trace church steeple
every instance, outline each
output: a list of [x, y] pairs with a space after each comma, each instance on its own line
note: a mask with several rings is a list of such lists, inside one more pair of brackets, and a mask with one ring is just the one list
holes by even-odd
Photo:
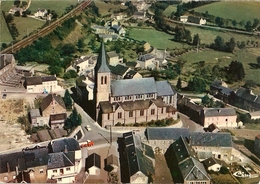
[[96, 119], [98, 115], [98, 109], [99, 103], [105, 101], [109, 101], [110, 93], [111, 77], [111, 73], [110, 71], [104, 44], [104, 42], [102, 42], [100, 47], [100, 51], [98, 56], [97, 61], [94, 72], [95, 72], [95, 84], [93, 94], [95, 102], [96, 108]]
[[110, 70], [108, 66], [107, 56], [106, 53], [105, 49], [104, 42], [102, 42], [100, 48], [99, 54], [97, 59], [97, 63], [95, 67], [95, 71], [99, 73], [111, 72], [110, 71]]

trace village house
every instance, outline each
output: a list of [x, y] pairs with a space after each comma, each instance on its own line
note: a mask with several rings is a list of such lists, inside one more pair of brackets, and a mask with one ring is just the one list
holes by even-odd
[[26, 77], [25, 80], [24, 85], [27, 90], [28, 93], [44, 93], [57, 92], [62, 90], [63, 89], [60, 85], [59, 87], [56, 76], [55, 75], [53, 76], [40, 76]]
[[61, 138], [63, 139], [59, 139], [51, 141], [48, 146], [49, 146], [48, 162], [47, 167], [47, 178], [50, 179], [56, 180], [57, 183], [72, 183], [75, 181], [75, 177], [80, 171], [82, 167], [82, 155], [81, 150], [79, 146], [79, 143], [73, 138]]
[[120, 36], [123, 36], [124, 37], [126, 33], [125, 29], [121, 26], [117, 25], [114, 25], [110, 28], [113, 29], [115, 32], [116, 33]]
[[235, 111], [234, 108], [203, 108], [201, 115], [202, 121], [201, 119], [201, 124], [203, 127], [207, 127], [211, 124], [213, 123], [219, 128], [224, 128], [231, 127], [233, 128], [238, 126], [237, 121], [236, 123], [237, 116]]
[[184, 137], [181, 136], [180, 138], [170, 145], [165, 154], [165, 158], [168, 166], [172, 174], [173, 179], [175, 184], [176, 183], [181, 183], [188, 184], [192, 183], [205, 184], [211, 184], [210, 177], [206, 171], [202, 163], [200, 163], [195, 152]]
[[180, 21], [184, 23], [186, 23], [188, 20], [188, 16], [180, 16]]
[[58, 96], [55, 94], [48, 94], [42, 101], [40, 107], [41, 113], [43, 117], [50, 117], [50, 115], [64, 113], [66, 113], [66, 107], [62, 98], [63, 97]]
[[220, 169], [222, 166], [220, 162], [221, 161], [219, 161], [216, 159], [212, 157], [211, 157], [207, 159], [202, 162], [204, 166], [206, 169], [206, 170], [211, 171], [217, 172], [221, 170]]
[[85, 172], [86, 172], [90, 175], [100, 175], [101, 163], [101, 159], [100, 155], [99, 155], [95, 153], [94, 153], [90, 155], [86, 158], [85, 165]]
[[136, 61], [139, 65], [141, 68], [146, 69], [154, 69], [156, 67], [155, 60], [155, 56], [149, 53], [147, 54], [141, 55], [139, 56], [137, 61]]
[[117, 64], [122, 64], [123, 62], [123, 58], [120, 58], [118, 54], [114, 51], [110, 51], [112, 52], [107, 52], [107, 57], [109, 65], [114, 66], [119, 65]]
[[63, 129], [65, 122], [67, 118], [67, 113], [61, 113], [59, 114], [51, 114], [50, 116], [49, 123], [49, 127], [51, 127], [51, 129], [56, 129], [54, 128]]
[[135, 13], [134, 11], [133, 17], [134, 19], [145, 20], [146, 18], [146, 12], [144, 11], [136, 11]]
[[150, 182], [148, 178], [155, 174], [154, 168], [155, 160], [153, 151], [151, 147], [140, 142], [140, 139], [132, 132], [128, 132], [123, 134], [123, 138], [119, 138], [118, 140], [118, 144], [119, 148], [118, 149], [120, 158], [121, 176], [121, 182], [126, 183], [133, 183], [146, 184]]
[[109, 68], [105, 50], [104, 43], [102, 43], [96, 67], [95, 68], [95, 81], [94, 92], [96, 108], [96, 121], [103, 127], [110, 125], [114, 125], [118, 123], [127, 124], [139, 122], [146, 122], [148, 121], [169, 118], [177, 119], [176, 107], [177, 99], [177, 94], [175, 91], [167, 81], [155, 81], [154, 78], [127, 79], [119, 80], [111, 80], [111, 71]]
[[46, 17], [48, 12], [47, 11], [47, 10], [42, 8], [38, 8], [38, 10], [34, 15], [35, 17], [40, 18], [45, 18]]
[[130, 70], [124, 75], [124, 79], [133, 79], [142, 78], [142, 76], [139, 72], [132, 70]]
[[223, 80], [215, 79], [210, 86], [210, 93], [215, 97], [221, 100], [226, 103], [229, 103], [231, 97], [234, 92], [232, 89], [228, 88], [228, 86]]
[[97, 60], [97, 56], [95, 55], [91, 55], [87, 56], [81, 56], [80, 58], [76, 59], [75, 63], [71, 66], [73, 66], [73, 70], [75, 70], [79, 75], [81, 74], [85, 74], [86, 71], [90, 71], [93, 70]]

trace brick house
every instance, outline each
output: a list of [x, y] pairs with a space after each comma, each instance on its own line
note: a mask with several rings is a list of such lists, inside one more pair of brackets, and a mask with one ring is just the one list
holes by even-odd
[[62, 98], [63, 97], [58, 96], [55, 94], [48, 94], [42, 101], [40, 107], [41, 113], [43, 117], [50, 117], [50, 115], [64, 113], [66, 113], [66, 107]]

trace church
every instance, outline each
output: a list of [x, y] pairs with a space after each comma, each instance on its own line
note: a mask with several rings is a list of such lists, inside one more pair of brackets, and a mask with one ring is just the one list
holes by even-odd
[[104, 43], [102, 42], [96, 65], [94, 70], [95, 74], [95, 84], [93, 92], [94, 98], [94, 102], [96, 106], [96, 114], [95, 112], [96, 121], [103, 127], [111, 125], [113, 126], [119, 123], [122, 124], [130, 124], [146, 122], [154, 120], [161, 120], [167, 118], [177, 119], [177, 112], [176, 108], [177, 102], [177, 94], [168, 81], [155, 81], [153, 77], [146, 78], [128, 79], [112, 80], [111, 73], [107, 59], [107, 56]]

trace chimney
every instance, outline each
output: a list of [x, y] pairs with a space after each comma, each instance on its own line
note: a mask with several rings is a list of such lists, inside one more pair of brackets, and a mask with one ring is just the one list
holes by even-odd
[[221, 109], [218, 109], [218, 113], [222, 112], [221, 111]]
[[115, 112], [116, 106], [116, 104], [112, 104], [112, 105], [113, 110], [112, 108], [113, 112]]
[[68, 153], [67, 145], [65, 145], [64, 153]]
[[8, 174], [10, 171], [10, 166], [8, 162], [7, 163], [7, 168]]

